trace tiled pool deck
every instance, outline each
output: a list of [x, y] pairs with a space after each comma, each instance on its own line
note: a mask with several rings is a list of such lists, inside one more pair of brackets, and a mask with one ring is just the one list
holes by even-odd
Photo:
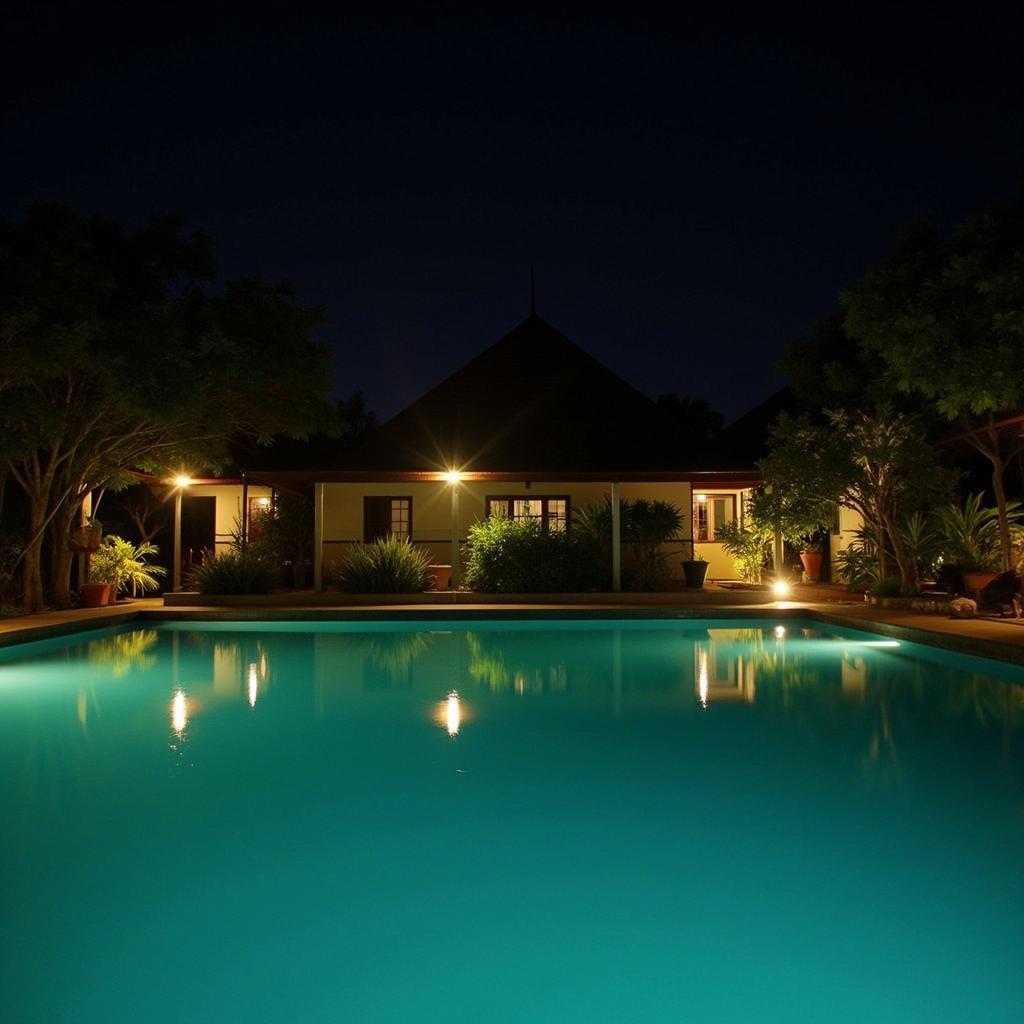
[[170, 620], [187, 621], [380, 619], [644, 618], [804, 617], [997, 660], [1024, 664], [1024, 621], [956, 620], [937, 614], [879, 608], [858, 603], [788, 601], [759, 604], [695, 603], [692, 597], [685, 602], [617, 603], [612, 600], [589, 604], [551, 602], [487, 604], [393, 604], [342, 606], [337, 604], [223, 606], [211, 607], [200, 604], [165, 607], [160, 598], [135, 600], [115, 607], [54, 611], [0, 620], [0, 647], [137, 621]]

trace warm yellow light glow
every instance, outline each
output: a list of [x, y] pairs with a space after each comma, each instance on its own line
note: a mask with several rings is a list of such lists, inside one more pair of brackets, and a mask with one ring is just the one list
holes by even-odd
[[781, 625], [777, 625], [774, 629], [774, 635], [777, 640], [785, 639], [786, 632], [786, 628]]
[[454, 484], [460, 482], [462, 478], [462, 472], [452, 469], [444, 472], [444, 480], [450, 484]]
[[183, 474], [179, 474], [174, 477], [174, 486], [181, 488], [185, 488], [191, 485], [193, 481], [191, 477]]
[[709, 683], [707, 657], [706, 652], [701, 651], [700, 658], [698, 680], [698, 694], [701, 706], [705, 709], [708, 705], [709, 689]]
[[265, 508], [270, 506], [271, 502], [270, 497], [262, 497], [257, 499], [257, 503], [259, 507]]
[[258, 697], [259, 687], [258, 668], [256, 663], [250, 663], [248, 667], [247, 678], [247, 698], [250, 707], [254, 707]]
[[788, 582], [782, 580], [778, 580], [773, 583], [772, 588], [775, 598], [782, 599], [789, 595], [791, 588]]
[[171, 722], [172, 728], [176, 734], [180, 737], [183, 733], [187, 725], [188, 718], [186, 697], [183, 691], [179, 689], [174, 694], [171, 706]]
[[696, 499], [699, 503], [703, 503], [707, 501], [707, 494], [697, 494]]

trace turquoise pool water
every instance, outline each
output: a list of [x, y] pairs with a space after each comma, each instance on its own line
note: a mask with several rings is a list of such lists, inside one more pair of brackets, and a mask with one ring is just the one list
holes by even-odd
[[0, 913], [0, 1019], [6, 1022], [281, 1022], [1024, 1021], [1024, 689], [1020, 670], [810, 623], [757, 621], [173, 625], [99, 632], [0, 652]]

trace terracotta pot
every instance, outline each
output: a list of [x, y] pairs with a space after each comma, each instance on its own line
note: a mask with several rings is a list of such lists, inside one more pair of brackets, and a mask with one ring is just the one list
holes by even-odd
[[976, 597], [979, 592], [986, 586], [995, 579], [998, 573], [994, 572], [965, 572], [963, 575], [965, 589], [969, 596]]
[[116, 605], [118, 601], [118, 588], [112, 585], [109, 588], [108, 605]]
[[800, 558], [809, 582], [818, 582], [820, 579], [823, 557], [823, 553], [819, 551], [800, 551]]
[[107, 605], [109, 601], [110, 585], [102, 583], [85, 583], [80, 586], [79, 591], [83, 607], [93, 608], [100, 607]]
[[444, 591], [450, 589], [451, 575], [451, 565], [447, 564], [434, 564], [427, 567], [434, 578], [430, 589], [434, 591]]

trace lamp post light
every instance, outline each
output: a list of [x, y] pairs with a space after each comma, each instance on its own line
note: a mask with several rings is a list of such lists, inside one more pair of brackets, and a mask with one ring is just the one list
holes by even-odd
[[444, 472], [444, 480], [450, 485], [451, 493], [451, 569], [449, 586], [452, 591], [457, 590], [459, 586], [460, 570], [460, 560], [459, 541], [460, 537], [459, 520], [459, 484], [462, 478], [462, 473], [453, 469]]
[[181, 569], [182, 561], [181, 538], [182, 497], [184, 491], [192, 482], [192, 478], [182, 473], [174, 477], [175, 498], [173, 528], [173, 551], [172, 588], [175, 593], [181, 590]]

